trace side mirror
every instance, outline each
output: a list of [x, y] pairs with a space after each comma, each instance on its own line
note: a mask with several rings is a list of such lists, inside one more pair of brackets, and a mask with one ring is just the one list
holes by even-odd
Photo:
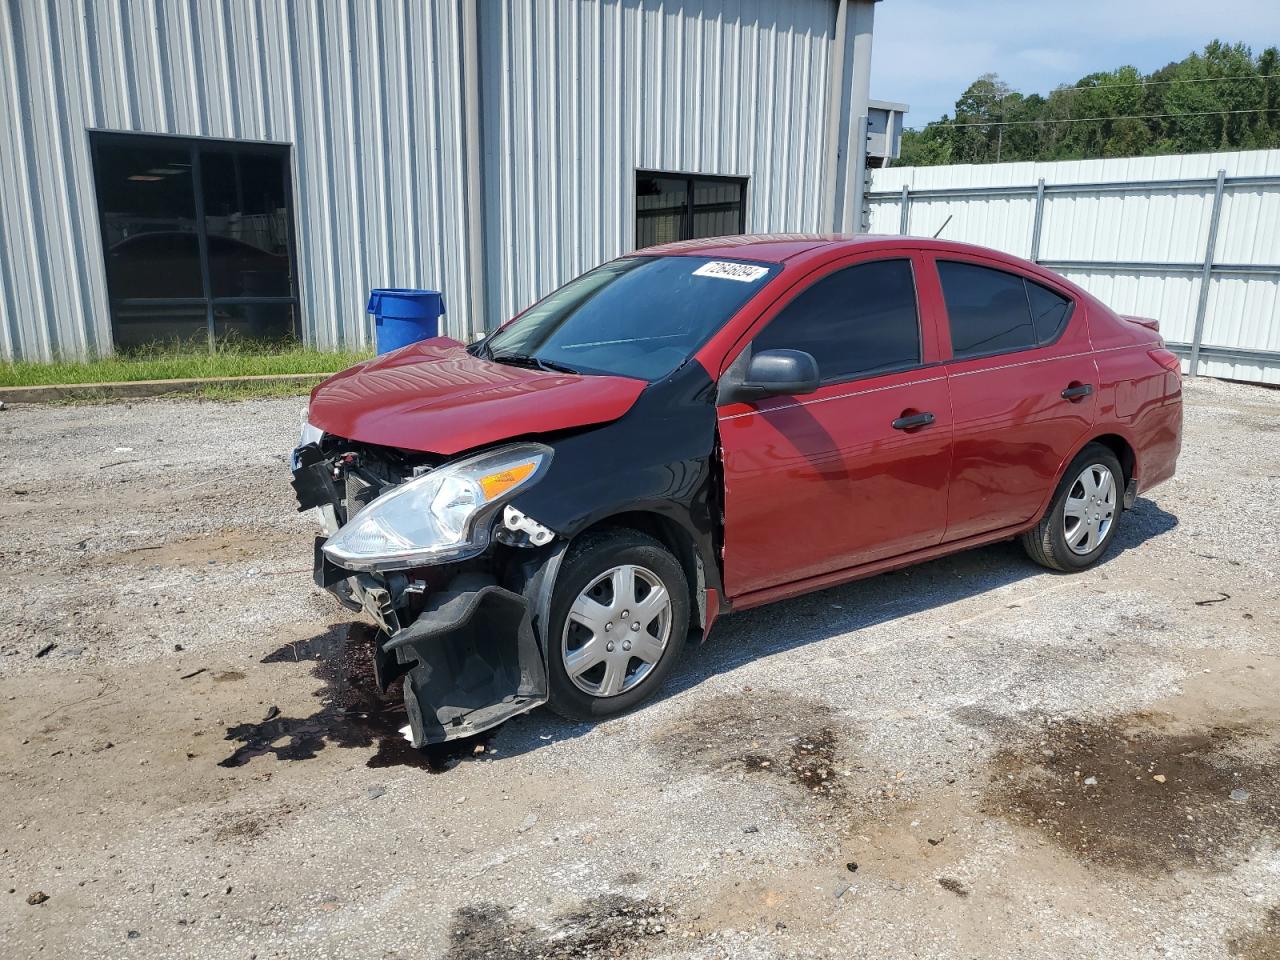
[[787, 349], [770, 349], [752, 355], [744, 373], [738, 372], [736, 363], [727, 371], [720, 385], [718, 403], [747, 402], [780, 395], [803, 395], [815, 392], [820, 384], [819, 369], [813, 355], [803, 351]]

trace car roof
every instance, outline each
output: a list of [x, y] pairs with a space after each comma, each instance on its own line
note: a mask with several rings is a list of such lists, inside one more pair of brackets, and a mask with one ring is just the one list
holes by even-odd
[[954, 241], [912, 236], [867, 234], [855, 235], [797, 233], [793, 234], [762, 234], [716, 237], [667, 243], [638, 250], [632, 255], [698, 255], [781, 263], [804, 254], [813, 254], [819, 259], [833, 258], [844, 253], [882, 248], [889, 249], [912, 249], [975, 254], [1021, 268], [1042, 272], [1030, 262], [990, 248]]
[[636, 255], [684, 255], [719, 256], [737, 259], [749, 259], [777, 263], [816, 248], [856, 239], [839, 235], [799, 234], [778, 233], [725, 236], [673, 242], [654, 246], [635, 251]]

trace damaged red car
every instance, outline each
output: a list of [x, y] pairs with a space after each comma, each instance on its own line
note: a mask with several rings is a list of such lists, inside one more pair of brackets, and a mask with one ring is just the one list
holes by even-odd
[[326, 530], [316, 541], [316, 582], [380, 625], [374, 670], [383, 689], [401, 676], [412, 739], [419, 746], [473, 734], [544, 703], [573, 718], [601, 717], [628, 709], [657, 691], [688, 643], [704, 638], [725, 614], [999, 540], [1020, 538], [1032, 560], [1057, 571], [1080, 571], [1102, 558], [1136, 495], [1173, 476], [1181, 441], [1181, 368], [1152, 321], [1119, 316], [1082, 289], [1035, 264], [986, 249], [946, 241], [888, 237], [759, 236], [696, 241], [652, 248], [612, 261], [568, 283], [478, 343], [433, 338], [359, 364], [316, 387], [293, 466], [300, 509], [319, 508]]

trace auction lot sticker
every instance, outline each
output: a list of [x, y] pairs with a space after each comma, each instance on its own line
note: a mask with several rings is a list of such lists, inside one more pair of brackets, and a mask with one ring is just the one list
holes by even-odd
[[760, 266], [733, 262], [719, 261], [711, 261], [696, 269], [692, 275], [718, 278], [750, 283], [756, 281], [768, 273], [768, 268]]

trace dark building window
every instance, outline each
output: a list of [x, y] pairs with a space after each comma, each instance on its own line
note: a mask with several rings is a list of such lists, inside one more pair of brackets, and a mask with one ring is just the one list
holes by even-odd
[[742, 234], [745, 230], [746, 196], [747, 180], [739, 178], [700, 176], [641, 171], [637, 173], [636, 206], [636, 247], [641, 248], [663, 243], [706, 237]]
[[246, 339], [285, 342], [299, 338], [292, 236], [292, 208], [287, 147], [158, 136], [91, 133], [96, 188], [115, 344], [123, 350], [158, 341]]

